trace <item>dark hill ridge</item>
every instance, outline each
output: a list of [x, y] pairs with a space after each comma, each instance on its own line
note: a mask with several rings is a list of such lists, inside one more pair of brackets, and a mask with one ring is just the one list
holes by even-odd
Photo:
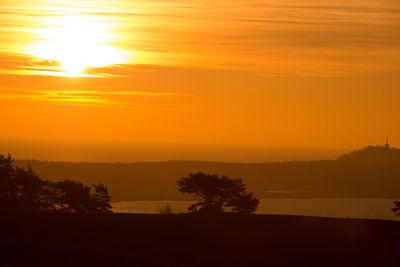
[[362, 149], [354, 151], [339, 157], [338, 160], [343, 161], [349, 161], [362, 163], [369, 164], [378, 164], [387, 165], [396, 164], [400, 164], [400, 149], [396, 148], [392, 148], [388, 145], [384, 146], [368, 146]]
[[254, 192], [259, 197], [319, 197], [350, 198], [400, 198], [400, 149], [378, 146], [369, 147], [341, 156], [338, 160], [322, 161], [306, 161], [271, 163], [232, 163], [189, 161], [178, 161], [131, 163], [74, 163], [70, 162], [24, 161], [20, 160], [15, 163], [20, 166], [25, 166], [29, 162], [35, 171], [44, 178], [49, 180], [76, 179], [89, 184], [99, 182], [107, 184], [115, 200], [177, 200], [185, 197], [177, 191], [176, 181], [191, 172], [201, 171], [234, 177], [242, 177], [248, 186], [249, 191]]

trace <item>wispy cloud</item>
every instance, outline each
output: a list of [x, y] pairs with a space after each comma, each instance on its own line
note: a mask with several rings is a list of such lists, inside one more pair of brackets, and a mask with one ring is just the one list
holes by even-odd
[[3, 90], [0, 96], [1, 99], [15, 99], [44, 102], [50, 102], [62, 104], [85, 105], [92, 105], [103, 106], [127, 104], [131, 98], [140, 96], [145, 97], [158, 97], [167, 96], [172, 94], [156, 92], [128, 91], [103, 91], [81, 90], [34, 90], [36, 91], [28, 90]]
[[[166, 1], [160, 0], [138, 1], [119, 0], [79, 1], [44, 1], [39, 10], [33, 0], [11, 1], [1, 1], [0, 5], [4, 18], [0, 23], [0, 53], [16, 54], [22, 51], [24, 41], [36, 38], [32, 33], [32, 28], [47, 27], [43, 23], [43, 18], [60, 16], [67, 12], [74, 12], [106, 20], [115, 27], [113, 44], [129, 51], [135, 51], [137, 55], [126, 64], [140, 64], [249, 71], [263, 73], [302, 75], [320, 75], [329, 76], [399, 70], [400, 52], [400, 2], [396, 0], [359, 0], [349, 1], [323, 0], [316, 2], [312, 0], [253, 0], [227, 1], [195, 0], [191, 1], [181, 0]], [[12, 68], [1, 67], [1, 72], [19, 71], [19, 74], [62, 75], [57, 65], [43, 66], [43, 62], [35, 61], [32, 66], [21, 64]], [[95, 69], [90, 69], [83, 76], [110, 77], [107, 75], [117, 75], [114, 68], [104, 68], [102, 73], [97, 73]], [[135, 75], [123, 71], [125, 75]]]

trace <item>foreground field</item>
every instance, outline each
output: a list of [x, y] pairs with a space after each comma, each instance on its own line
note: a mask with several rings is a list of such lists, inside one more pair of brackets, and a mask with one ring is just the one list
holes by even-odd
[[132, 214], [86, 215], [8, 211], [2, 210], [0, 214], [0, 266], [94, 266], [98, 265], [121, 266], [287, 266], [380, 266], [399, 266], [400, 262], [398, 255], [400, 244], [400, 223], [391, 221], [368, 220], [333, 219], [310, 217], [257, 215], [249, 216], [226, 215], [213, 217], [186, 215], [142, 215]]

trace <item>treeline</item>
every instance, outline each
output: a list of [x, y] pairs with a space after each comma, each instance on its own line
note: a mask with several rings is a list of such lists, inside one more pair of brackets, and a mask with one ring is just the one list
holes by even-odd
[[72, 180], [67, 180], [55, 182], [42, 179], [36, 174], [30, 166], [26, 168], [22, 168], [14, 166], [14, 160], [10, 154], [8, 156], [0, 155], [0, 208], [12, 208], [36, 210], [45, 210], [84, 213], [107, 213], [112, 211], [111, 198], [108, 192], [108, 188], [103, 184], [94, 184], [90, 187], [85, 185], [80, 182]]

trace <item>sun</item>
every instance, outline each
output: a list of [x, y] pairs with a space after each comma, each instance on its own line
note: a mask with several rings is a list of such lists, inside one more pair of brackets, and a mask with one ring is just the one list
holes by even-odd
[[31, 52], [36, 58], [55, 61], [59, 63], [59, 67], [58, 72], [63, 76], [75, 77], [83, 74], [89, 68], [103, 67], [111, 65], [124, 63], [123, 51], [115, 46], [113, 43], [117, 36], [112, 32], [112, 27], [99, 17], [87, 15], [69, 15], [49, 19], [46, 27], [38, 29], [36, 31], [39, 41], [33, 45]]

